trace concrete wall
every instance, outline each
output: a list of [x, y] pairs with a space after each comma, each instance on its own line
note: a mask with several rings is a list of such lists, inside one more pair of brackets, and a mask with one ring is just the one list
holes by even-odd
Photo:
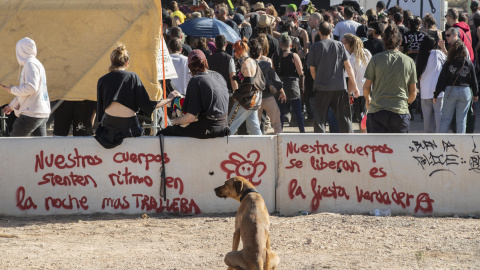
[[213, 190], [231, 176], [242, 175], [254, 183], [264, 199], [270, 212], [276, 210], [285, 215], [295, 215], [299, 211], [365, 214], [376, 209], [390, 209], [393, 214], [428, 215], [480, 214], [480, 197], [476, 195], [480, 189], [480, 135], [375, 135], [283, 134], [278, 136], [236, 136], [207, 140], [171, 137], [165, 138], [166, 173], [168, 186], [167, 201], [160, 200], [160, 151], [158, 137], [146, 137], [126, 139], [121, 146], [110, 150], [103, 149], [93, 138], [0, 138], [0, 152], [4, 156], [0, 165], [0, 215], [44, 215], [104, 212], [135, 214], [161, 212], [210, 213], [236, 211], [239, 202], [217, 198]]
[[350, 135], [282, 135], [278, 137], [279, 151], [279, 182], [277, 190], [277, 209], [281, 214], [292, 215], [299, 211], [318, 212], [358, 213], [364, 214], [377, 209], [390, 209], [393, 214], [430, 215], [443, 215], [480, 213], [480, 198], [477, 194], [480, 187], [479, 175], [480, 171], [480, 136], [456, 135]]
[[15, 215], [44, 215], [103, 212], [110, 213], [129, 213], [176, 212], [195, 213], [235, 212], [239, 202], [217, 198], [213, 189], [223, 184], [226, 179], [232, 175], [243, 175], [254, 183], [262, 194], [270, 211], [274, 211], [275, 183], [277, 169], [276, 148], [276, 136], [253, 137], [249, 136], [244, 138], [223, 138], [208, 140], [169, 137], [165, 139], [166, 174], [167, 178], [167, 202], [159, 198], [161, 157], [158, 137], [146, 137], [126, 139], [119, 147], [108, 150], [101, 147], [94, 138], [50, 138], [0, 139], [0, 152], [5, 156], [0, 165], [0, 214]]

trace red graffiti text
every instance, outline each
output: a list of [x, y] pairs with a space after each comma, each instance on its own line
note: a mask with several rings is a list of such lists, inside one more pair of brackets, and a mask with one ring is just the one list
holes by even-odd
[[17, 204], [16, 205], [20, 210], [25, 211], [31, 209], [31, 208], [36, 209], [37, 209], [37, 206], [33, 201], [31, 197], [27, 197], [25, 200], [25, 196], [26, 192], [24, 187], [22, 186], [21, 186], [17, 189], [16, 194], [16, 200]]
[[116, 199], [108, 198], [104, 198], [102, 204], [102, 209], [106, 209], [104, 208], [109, 207], [116, 209], [114, 210], [121, 209], [129, 209], [130, 205], [130, 204], [126, 198], [126, 196], [124, 196], [123, 199], [118, 198]]
[[83, 175], [77, 175], [72, 172], [71, 171], [70, 175], [63, 176], [59, 175], [55, 175], [54, 173], [49, 173], [45, 174], [42, 178], [42, 181], [38, 182], [38, 185], [42, 185], [49, 184], [49, 183], [53, 186], [57, 185], [62, 186], [85, 186], [91, 183], [93, 183], [93, 184], [96, 189], [97, 185], [97, 184], [95, 180], [89, 175], [81, 176]]
[[291, 154], [302, 152], [303, 153], [315, 153], [319, 155], [321, 154], [324, 155], [327, 153], [329, 154], [333, 154], [339, 152], [339, 150], [336, 143], [331, 146], [327, 144], [320, 144], [317, 139], [315, 144], [311, 145], [307, 144], [298, 145], [295, 143], [291, 142], [287, 143], [287, 151], [286, 155], [287, 157]]
[[375, 163], [376, 161], [375, 154], [376, 152], [381, 153], [390, 154], [394, 151], [385, 144], [383, 146], [381, 145], [372, 145], [360, 146], [356, 147], [347, 143], [345, 146], [345, 151], [349, 154], [357, 154], [361, 156], [369, 156], [369, 153], [371, 153], [371, 157], [373, 162]]
[[[408, 193], [398, 192], [394, 187], [392, 193], [387, 192], [383, 192], [380, 190], [371, 192], [369, 191], [365, 191], [357, 186], [356, 188], [357, 200], [360, 204], [363, 200], [369, 201], [372, 203], [375, 201], [381, 204], [387, 205], [391, 205], [392, 202], [400, 206], [404, 209], [410, 206], [412, 201], [415, 197], [414, 195]], [[433, 212], [433, 204], [434, 200], [429, 197], [429, 194], [425, 193], [422, 193], [417, 196], [416, 201], [416, 206], [414, 211], [416, 214], [419, 210], [423, 213], [429, 213]]]
[[86, 168], [87, 165], [94, 166], [98, 165], [102, 163], [102, 159], [97, 156], [85, 155], [80, 155], [75, 147], [74, 150], [75, 154], [68, 154], [67, 159], [63, 154], [56, 155], [52, 154], [44, 156], [44, 151], [42, 150], [39, 155], [36, 155], [35, 170], [36, 173], [39, 169], [44, 170], [45, 165], [50, 168], [54, 166], [59, 169], [64, 169], [68, 168], [81, 167]]
[[128, 170], [128, 166], [127, 168], [126, 166], [124, 172], [118, 171], [118, 173], [113, 173], [109, 174], [109, 178], [113, 186], [117, 185], [115, 184], [122, 185], [143, 184], [144, 184], [149, 187], [153, 186], [153, 181], [151, 177], [147, 175], [148, 176], [141, 177], [134, 175]]
[[325, 169], [337, 170], [337, 171], [341, 172], [342, 169], [353, 173], [355, 170], [360, 173], [360, 168], [358, 163], [352, 160], [348, 161], [347, 160], [329, 161], [324, 161], [323, 157], [320, 158], [320, 160], [316, 158], [313, 156], [311, 156], [310, 161], [311, 165], [314, 170], [318, 170], [321, 171]]
[[165, 183], [168, 188], [172, 188], [180, 190], [179, 191], [179, 195], [182, 195], [183, 193], [184, 187], [182, 179], [181, 179], [177, 177], [176, 178], [170, 177], [166, 177], [166, 183]]
[[341, 186], [337, 186], [333, 181], [333, 185], [329, 187], [324, 187], [322, 188], [319, 184], [317, 187], [317, 180], [316, 178], [312, 178], [311, 183], [311, 187], [314, 194], [314, 195], [311, 202], [311, 208], [312, 212], [317, 211], [320, 205], [320, 201], [324, 198], [322, 197], [334, 197], [332, 198], [336, 199], [339, 197], [345, 197], [348, 201], [350, 196], [346, 193], [346, 192], [345, 188]]
[[379, 178], [384, 177], [388, 174], [384, 171], [383, 167], [377, 168], [378, 167], [374, 167], [372, 168], [371, 168], [369, 173], [372, 178]]
[[294, 159], [290, 160], [290, 166], [284, 167], [287, 169], [298, 168], [302, 168], [303, 166], [303, 161]]
[[288, 194], [290, 199], [292, 200], [297, 196], [301, 196], [304, 200], [306, 197], [302, 190], [301, 186], [298, 186], [298, 182], [297, 179], [292, 179], [289, 184], [288, 189]]
[[[117, 163], [129, 162], [142, 164], [145, 163], [145, 170], [149, 170], [150, 166], [150, 163], [154, 162], [156, 163], [160, 163], [162, 162], [162, 158], [161, 154], [152, 154], [138, 153], [140, 154], [126, 152], [122, 153], [123, 152], [117, 152], [113, 157], [113, 161]], [[170, 160], [167, 155], [167, 153], [164, 153], [164, 160], [165, 164], [169, 162]]]
[[166, 200], [165, 205], [162, 199], [156, 199], [155, 197], [141, 194], [132, 194], [132, 196], [136, 198], [136, 208], [140, 208], [142, 210], [149, 211], [154, 210], [158, 213], [167, 212], [180, 212], [188, 214], [194, 213], [195, 214], [199, 214], [202, 213], [200, 209], [192, 198], [189, 202], [187, 198], [175, 198], [171, 200], [169, 199]]
[[50, 210], [50, 206], [54, 208], [60, 209], [61, 208], [69, 210], [73, 209], [75, 206], [77, 210], [78, 209], [82, 208], [84, 210], [88, 210], [89, 206], [87, 204], [87, 199], [84, 195], [80, 200], [75, 197], [68, 195], [68, 198], [60, 199], [62, 198], [55, 198], [49, 197], [45, 198], [45, 208], [48, 212]]

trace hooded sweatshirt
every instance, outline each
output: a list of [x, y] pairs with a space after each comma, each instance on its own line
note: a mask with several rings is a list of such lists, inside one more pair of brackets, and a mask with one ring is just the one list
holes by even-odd
[[470, 27], [464, 22], [459, 22], [453, 25], [453, 27], [455, 27], [459, 28], [460, 32], [460, 38], [463, 42], [467, 48], [468, 51], [470, 55], [470, 59], [473, 63], [474, 61], [474, 54], [472, 46], [472, 38], [470, 30]]
[[16, 48], [16, 54], [17, 60], [20, 66], [23, 66], [20, 79], [20, 85], [11, 88], [11, 93], [17, 97], [8, 105], [15, 111], [16, 116], [24, 115], [36, 118], [48, 118], [51, 111], [49, 98], [47, 88], [46, 74], [43, 65], [35, 58], [37, 53], [35, 42], [29, 38], [24, 38], [17, 43]]

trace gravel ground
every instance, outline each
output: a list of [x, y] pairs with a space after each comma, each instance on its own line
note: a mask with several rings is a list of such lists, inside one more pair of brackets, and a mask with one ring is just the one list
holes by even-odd
[[[0, 217], [0, 269], [227, 269], [222, 259], [231, 249], [235, 214], [186, 216], [170, 215], [131, 216], [127, 215], [96, 215], [44, 217]], [[271, 215], [271, 230], [272, 248], [281, 258], [280, 269], [480, 269], [480, 221], [473, 218], [419, 218], [408, 216], [380, 217], [321, 213], [312, 215], [288, 217]]]

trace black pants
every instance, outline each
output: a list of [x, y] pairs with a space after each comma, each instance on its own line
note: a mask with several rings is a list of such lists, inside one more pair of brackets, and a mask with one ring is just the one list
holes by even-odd
[[347, 90], [340, 90], [336, 91], [316, 91], [315, 95], [315, 99], [314, 126], [314, 133], [326, 133], [326, 125], [329, 105], [332, 109], [338, 124], [339, 132], [342, 133], [353, 133], [352, 124], [351, 112], [351, 108], [349, 102], [348, 94]]
[[96, 101], [83, 100], [85, 101], [63, 101], [61, 105], [55, 110], [54, 123], [54, 130], [53, 134], [56, 136], [68, 136], [70, 130], [70, 126], [73, 125], [73, 136], [89, 136], [93, 135], [92, 118], [93, 115], [96, 110]]
[[95, 138], [104, 148], [109, 149], [113, 148], [121, 144], [124, 138], [131, 137], [138, 137], [143, 134], [143, 130], [140, 125], [138, 121], [137, 116], [127, 117], [127, 118], [111, 116], [105, 113], [104, 116], [100, 124], [96, 130]]
[[368, 113], [367, 118], [367, 133], [407, 133], [409, 128], [410, 122], [410, 114], [400, 114], [396, 113], [386, 110], [381, 110], [374, 113]]
[[216, 118], [209, 118], [200, 116], [198, 121], [191, 123], [185, 127], [179, 125], [169, 126], [164, 129], [159, 131], [157, 135], [163, 134], [165, 136], [175, 136], [192, 137], [202, 139], [229, 136], [229, 130], [227, 126], [227, 115]]

